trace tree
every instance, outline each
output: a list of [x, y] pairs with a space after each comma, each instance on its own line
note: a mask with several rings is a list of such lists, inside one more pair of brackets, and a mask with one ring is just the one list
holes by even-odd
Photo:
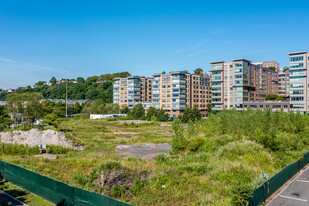
[[268, 69], [275, 71], [278, 69], [274, 67], [268, 67]]
[[270, 94], [266, 95], [266, 100], [270, 101], [275, 100], [277, 99], [277, 95], [273, 94]]
[[43, 124], [52, 125], [56, 127], [57, 128], [58, 128], [58, 124], [57, 120], [58, 116], [54, 113], [49, 113], [51, 114], [47, 114], [44, 119], [43, 122]]
[[137, 104], [137, 106], [136, 104], [132, 110], [132, 114], [133, 118], [140, 119], [145, 117], [145, 111], [142, 104]]
[[4, 106], [0, 106], [0, 130], [1, 132], [4, 128], [8, 128], [12, 123], [11, 119], [9, 117], [9, 113], [8, 115], [7, 108]]
[[90, 114], [118, 114], [119, 112], [119, 106], [118, 104], [106, 103], [103, 100], [99, 99], [94, 102], [96, 103], [91, 104], [87, 104], [83, 109], [81, 113], [82, 117], [85, 118], [89, 118], [90, 116]]
[[189, 108], [191, 107], [186, 107], [186, 108], [182, 115], [179, 115], [179, 119], [183, 122], [186, 123], [190, 121], [191, 120], [193, 122], [197, 120], [200, 120], [202, 117], [202, 115], [200, 111], [197, 106], [198, 105], [194, 105], [193, 109]]
[[286, 66], [283, 70], [283, 72], [289, 71], [289, 68], [287, 67]]
[[51, 85], [55, 85], [55, 84], [57, 81], [55, 77], [54, 78], [53, 76], [49, 82], [53, 84]]
[[184, 110], [183, 114], [180, 119], [182, 120], [180, 121], [187, 123], [191, 118], [192, 120], [192, 116], [191, 109], [190, 107], [186, 107], [185, 112]]
[[125, 114], [129, 115], [130, 114], [130, 110], [126, 105], [125, 108], [121, 109], [120, 112], [121, 114]]
[[169, 120], [169, 116], [168, 115], [164, 109], [159, 109], [161, 110], [157, 111], [157, 117], [158, 121], [163, 122], [168, 121]]
[[77, 101], [74, 105], [73, 110], [74, 110], [74, 114], [79, 114], [81, 111], [81, 106]]
[[191, 113], [192, 119], [191, 118], [192, 121], [199, 120], [202, 118], [202, 114], [201, 114], [200, 110], [199, 110], [197, 105], [194, 105], [192, 111], [191, 110], [192, 115]]
[[152, 115], [153, 116], [157, 117], [157, 110], [152, 106], [151, 105], [147, 111], [147, 120], [151, 120]]
[[278, 95], [277, 100], [282, 101], [286, 100], [285, 99], [285, 96], [279, 96]]
[[96, 82], [97, 81], [99, 77], [97, 76], [90, 76], [92, 77], [88, 77], [86, 81], [91, 82]]
[[40, 103], [39, 101], [43, 98], [42, 94], [36, 92], [32, 93], [29, 92], [25, 93], [13, 93], [8, 95], [7, 100], [10, 104], [9, 110], [10, 110], [13, 116], [13, 120], [16, 122], [18, 119], [18, 113], [22, 114], [21, 115], [20, 123], [22, 123], [24, 127], [24, 130], [26, 130], [27, 126], [30, 128], [32, 127], [34, 122], [39, 118], [43, 116], [43, 107]]
[[84, 83], [85, 81], [86, 80], [82, 77], [78, 77], [77, 79], [77, 83]]
[[36, 83], [37, 86], [41, 86], [45, 83], [47, 82], [44, 81], [40, 81]]
[[209, 102], [209, 104], [207, 104], [207, 106], [206, 110], [208, 115], [212, 113], [212, 106]]
[[199, 68], [198, 68], [194, 70], [194, 73], [198, 75], [203, 75], [203, 69]]

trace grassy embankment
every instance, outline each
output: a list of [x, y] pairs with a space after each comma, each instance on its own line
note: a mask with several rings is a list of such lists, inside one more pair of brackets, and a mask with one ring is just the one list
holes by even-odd
[[[240, 194], [252, 191], [262, 181], [257, 178], [262, 171], [271, 176], [290, 163], [301, 157], [301, 155], [308, 151], [309, 135], [309, 121], [307, 116], [292, 114], [251, 111], [241, 113], [234, 111], [223, 112], [195, 124], [188, 123], [188, 127], [184, 128], [179, 123], [175, 122], [172, 129], [172, 123], [153, 123], [131, 124], [115, 121], [72, 119], [68, 121], [62, 121], [58, 126], [77, 144], [85, 145], [84, 151], [71, 151], [66, 155], [53, 160], [35, 158], [31, 155], [1, 155], [1, 159], [25, 167], [29, 169], [85, 189], [98, 191], [118, 198], [126, 202], [138, 205], [227, 205], [238, 204], [241, 200]], [[114, 147], [119, 144], [165, 143], [173, 144], [175, 150], [167, 155], [160, 155], [153, 161], [146, 161], [135, 158], [125, 159], [116, 155]], [[103, 189], [96, 183], [99, 176], [109, 177], [116, 174], [132, 179], [132, 184], [126, 182], [124, 185], [112, 187], [110, 183]]]

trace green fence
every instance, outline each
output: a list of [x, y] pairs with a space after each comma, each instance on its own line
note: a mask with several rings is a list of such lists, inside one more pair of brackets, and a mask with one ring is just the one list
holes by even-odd
[[73, 205], [84, 206], [96, 206], [100, 205], [109, 206], [128, 206], [129, 204], [124, 203], [112, 198], [95, 193], [80, 189], [39, 174], [18, 166], [2, 161], [0, 161], [0, 176], [6, 180], [45, 199], [57, 205], [69, 206]]
[[287, 166], [258, 188], [255, 190], [252, 196], [249, 200], [249, 204], [252, 206], [257, 206], [261, 204], [277, 190], [291, 178], [297, 173], [306, 165], [309, 163], [309, 152], [308, 152], [299, 160]]

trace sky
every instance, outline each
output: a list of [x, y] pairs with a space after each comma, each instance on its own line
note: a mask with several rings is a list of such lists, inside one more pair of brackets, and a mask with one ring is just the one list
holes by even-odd
[[205, 72], [210, 70], [210, 61], [224, 61], [228, 62], [238, 58], [245, 58], [255, 62], [276, 60], [282, 67], [288, 65], [288, 53], [299, 51], [309, 51], [309, 1], [262, 0], [230, 1], [160, 0], [101, 1], [39, 0], [0, 0], [0, 88], [5, 89], [34, 84], [39, 81], [49, 81], [53, 75], [58, 79], [67, 78], [87, 77], [100, 74], [128, 71], [133, 75], [150, 76], [154, 73], [187, 70], [191, 72], [197, 68], [202, 68]]

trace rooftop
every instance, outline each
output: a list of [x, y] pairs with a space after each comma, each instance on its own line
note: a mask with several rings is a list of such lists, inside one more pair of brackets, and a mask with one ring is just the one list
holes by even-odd
[[210, 62], [210, 64], [214, 64], [225, 63], [225, 61], [217, 61], [213, 62]]
[[251, 61], [243, 58], [239, 59], [234, 59], [233, 62], [240, 61], [246, 61], [250, 63], [251, 63]]
[[306, 54], [308, 52], [304, 51], [299, 51], [301, 52], [294, 52], [287, 54], [289, 55], [293, 55], [302, 54]]

